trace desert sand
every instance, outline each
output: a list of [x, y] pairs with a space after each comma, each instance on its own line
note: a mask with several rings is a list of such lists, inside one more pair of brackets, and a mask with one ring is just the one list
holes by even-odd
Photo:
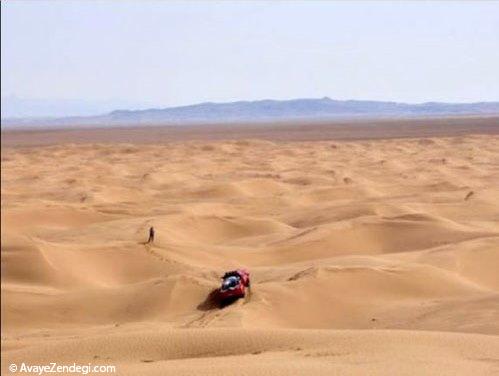
[[[2, 374], [7, 375], [9, 363], [114, 364], [119, 375], [424, 375], [482, 375], [499, 374], [499, 135], [465, 135], [355, 140], [182, 140], [153, 143], [94, 142], [81, 144], [60, 142], [38, 147], [4, 147], [2, 151], [2, 262]], [[221, 310], [213, 297], [223, 271], [245, 266], [251, 272], [252, 286], [249, 296]], [[157, 229], [154, 245], [146, 245], [148, 227]]]

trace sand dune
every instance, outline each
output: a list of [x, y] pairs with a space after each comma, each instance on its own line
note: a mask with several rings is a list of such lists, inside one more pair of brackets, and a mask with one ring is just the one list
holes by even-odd
[[[158, 144], [59, 144], [34, 148], [2, 148], [2, 375], [10, 363], [73, 363], [116, 364], [119, 374], [182, 375], [196, 374], [242, 375], [364, 374], [492, 374], [499, 371], [499, 136], [466, 135], [455, 137], [352, 141], [307, 141], [277, 142], [251, 139], [230, 141], [187, 141]], [[252, 290], [247, 298], [220, 310], [213, 297], [223, 271], [242, 266], [251, 270]], [[150, 225], [157, 229], [154, 245], [145, 244]]]

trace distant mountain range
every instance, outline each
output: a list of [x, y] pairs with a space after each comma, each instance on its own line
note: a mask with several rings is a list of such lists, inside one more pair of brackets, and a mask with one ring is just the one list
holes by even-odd
[[56, 126], [67, 125], [114, 125], [137, 124], [172, 124], [232, 122], [284, 121], [309, 119], [314, 120], [324, 120], [354, 118], [422, 117], [481, 115], [499, 115], [499, 102], [457, 103], [449, 103], [431, 102], [419, 104], [412, 104], [392, 102], [353, 100], [335, 100], [326, 97], [319, 99], [270, 100], [248, 101], [242, 101], [226, 103], [204, 103], [186, 106], [157, 109], [135, 110], [116, 110], [102, 116], [86, 116], [61, 118], [27, 119], [2, 119], [2, 125], [52, 125]]

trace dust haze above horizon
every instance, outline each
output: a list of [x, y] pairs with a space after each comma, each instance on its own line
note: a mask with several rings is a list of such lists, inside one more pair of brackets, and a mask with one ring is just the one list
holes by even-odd
[[361, 99], [410, 103], [433, 102], [463, 103], [499, 100], [499, 76], [496, 68], [499, 64], [499, 3], [489, 2], [402, 3], [388, 2], [217, 2], [108, 2], [3, 1], [2, 6], [2, 68], [2, 117], [84, 116], [99, 115], [118, 109], [168, 108], [206, 102], [220, 103], [271, 98], [281, 100], [330, 97], [338, 100]]
[[499, 114], [499, 102], [455, 103], [430, 102], [415, 104], [392, 102], [358, 100], [341, 101], [324, 97], [322, 98], [304, 98], [282, 101], [273, 100], [245, 101], [222, 103], [207, 102], [186, 106], [163, 108], [153, 108], [138, 110], [119, 109], [95, 116], [51, 117], [29, 118], [2, 118], [1, 126], [3, 130], [26, 128], [46, 128], [59, 127], [68, 128], [86, 126], [115, 126], [135, 124], [140, 126], [145, 125], [184, 125], [217, 123], [222, 124], [233, 123], [237, 124], [248, 123], [309, 121], [313, 122], [324, 121], [366, 119], [384, 119], [391, 118], [396, 119], [454, 117], [484, 116], [497, 118]]

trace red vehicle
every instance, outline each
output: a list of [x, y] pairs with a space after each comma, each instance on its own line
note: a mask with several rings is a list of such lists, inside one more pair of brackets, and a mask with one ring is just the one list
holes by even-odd
[[236, 269], [238, 270], [231, 271], [224, 274], [222, 278], [222, 284], [219, 293], [220, 302], [223, 304], [233, 301], [246, 295], [246, 290], [250, 287], [250, 283], [249, 272], [244, 269]]

